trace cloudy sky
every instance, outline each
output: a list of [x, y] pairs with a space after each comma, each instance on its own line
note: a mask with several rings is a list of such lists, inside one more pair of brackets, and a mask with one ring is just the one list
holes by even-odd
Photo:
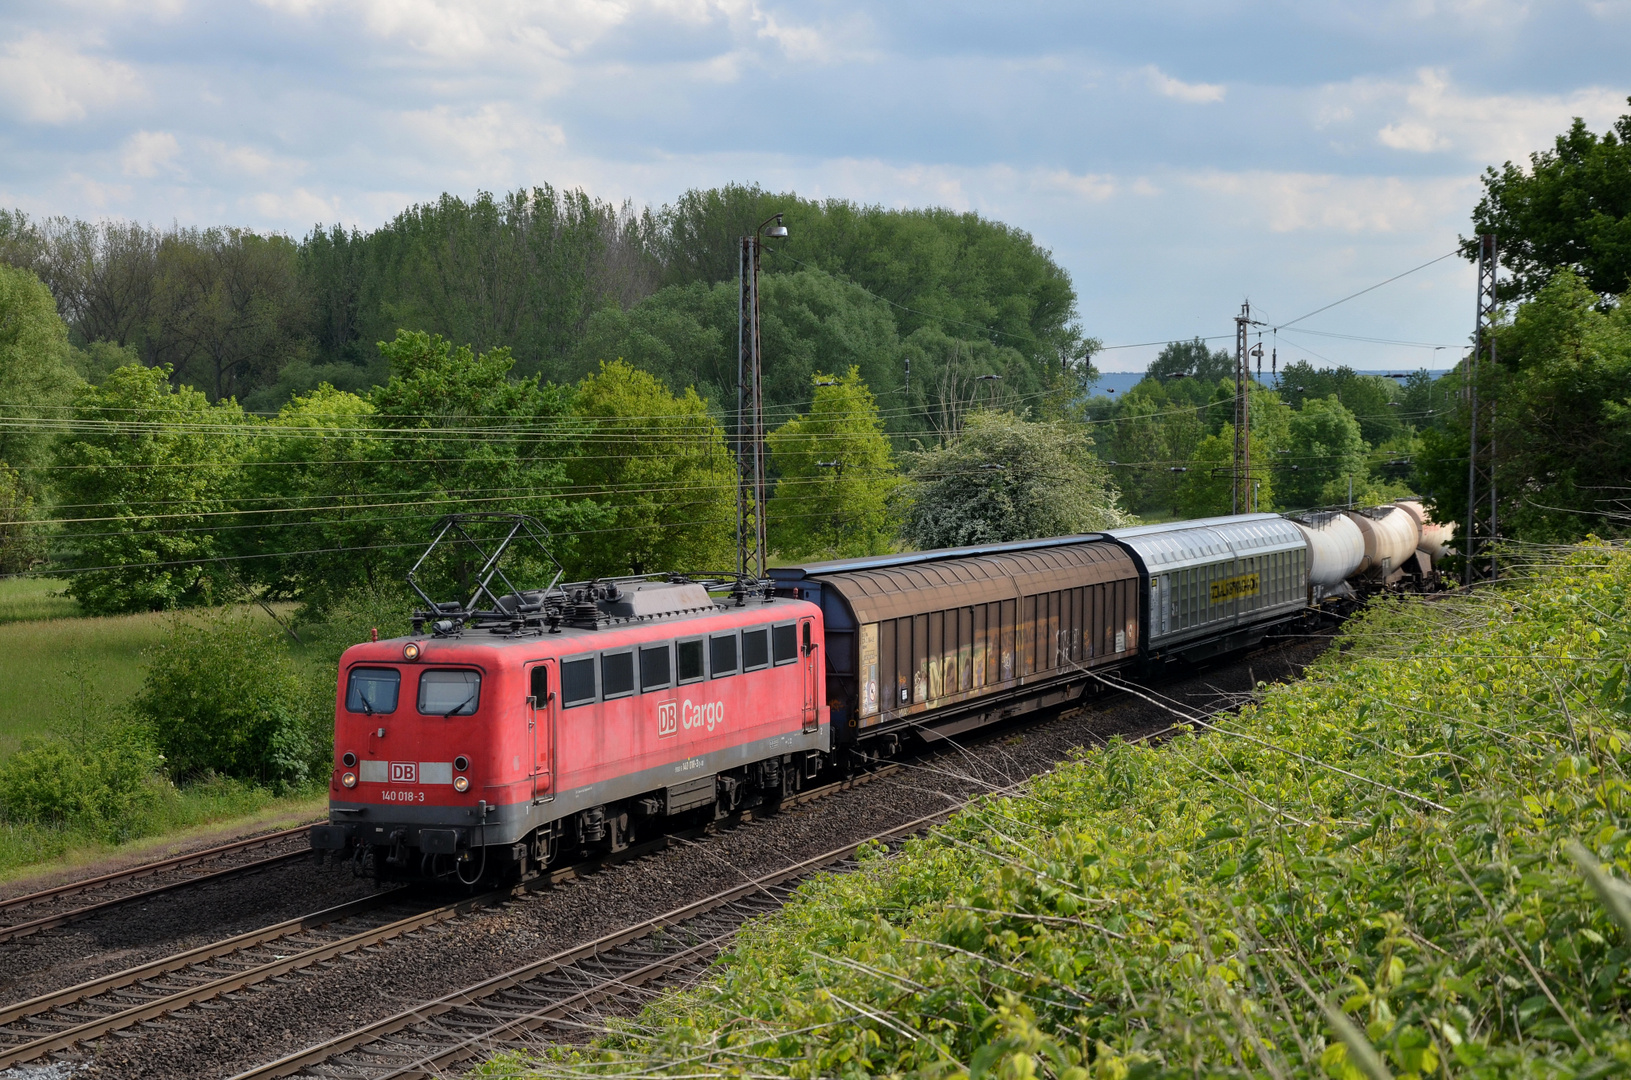
[[[660, 204], [687, 188], [735, 181], [894, 206], [948, 205], [1025, 227], [1073, 274], [1085, 330], [1112, 345], [1231, 333], [1242, 300], [1270, 323], [1283, 322], [1451, 251], [1478, 195], [1481, 169], [1543, 147], [1578, 114], [1599, 132], [1631, 106], [1631, 0], [1546, 4], [1503, 0], [1136, 4], [689, 0], [232, 0], [8, 0], [0, 9], [0, 203], [36, 214], [131, 217], [163, 224], [235, 224], [302, 235], [320, 221], [374, 227], [412, 201], [550, 182], [610, 199]], [[1472, 270], [1452, 258], [1312, 318], [1278, 336], [1279, 355], [1365, 367], [1448, 366], [1472, 323]], [[1155, 350], [1126, 347], [1100, 356], [1104, 369], [1141, 369]]]

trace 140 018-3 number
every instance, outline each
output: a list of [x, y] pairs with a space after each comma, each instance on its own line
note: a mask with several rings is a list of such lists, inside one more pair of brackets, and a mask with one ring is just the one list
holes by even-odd
[[382, 791], [382, 801], [389, 801], [407, 803], [423, 803], [425, 799], [425, 791], [404, 790], [398, 789]]

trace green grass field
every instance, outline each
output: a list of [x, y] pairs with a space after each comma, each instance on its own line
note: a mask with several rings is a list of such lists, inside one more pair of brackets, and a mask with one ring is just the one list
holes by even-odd
[[124, 616], [23, 621], [0, 624], [0, 757], [9, 756], [26, 736], [70, 729], [82, 718], [76, 703], [91, 695], [114, 707], [130, 699], [139, 689], [145, 668], [143, 651], [159, 641], [170, 616], [151, 613]]
[[30, 578], [0, 579], [0, 624], [26, 621], [70, 618], [79, 615], [78, 602], [63, 593], [64, 582], [52, 579]]

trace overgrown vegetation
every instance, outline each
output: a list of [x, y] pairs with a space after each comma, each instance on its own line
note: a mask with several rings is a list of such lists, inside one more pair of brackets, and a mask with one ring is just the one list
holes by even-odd
[[858, 873], [810, 882], [784, 911], [745, 933], [704, 988], [661, 999], [596, 1053], [540, 1062], [539, 1075], [611, 1075], [1097, 1077], [1113, 1080], [1168, 1074], [1359, 1077], [1607, 1077], [1631, 1061], [1631, 932], [1594, 893], [1567, 848], [1577, 840], [1618, 879], [1631, 873], [1631, 551], [1592, 543], [1504, 588], [1446, 600], [1378, 602], [1299, 683], [1272, 688], [1234, 717], [1173, 717], [1181, 732], [1161, 746], [1115, 742], [1028, 784], [1021, 793], [980, 803], [894, 857], [872, 856]]
[[397, 592], [363, 587], [332, 598], [326, 609], [298, 626], [299, 640], [256, 608], [185, 614], [108, 617], [0, 627], [0, 645], [7, 634], [37, 650], [11, 649], [0, 752], [0, 874], [78, 849], [104, 847], [318, 797], [329, 771], [337, 661], [343, 650], [380, 628], [391, 634], [405, 626], [408, 600]]

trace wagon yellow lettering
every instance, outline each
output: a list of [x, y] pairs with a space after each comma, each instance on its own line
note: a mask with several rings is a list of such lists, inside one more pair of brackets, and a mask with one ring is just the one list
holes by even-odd
[[1211, 602], [1216, 603], [1257, 595], [1259, 591], [1259, 574], [1254, 572], [1211, 582], [1209, 593]]

